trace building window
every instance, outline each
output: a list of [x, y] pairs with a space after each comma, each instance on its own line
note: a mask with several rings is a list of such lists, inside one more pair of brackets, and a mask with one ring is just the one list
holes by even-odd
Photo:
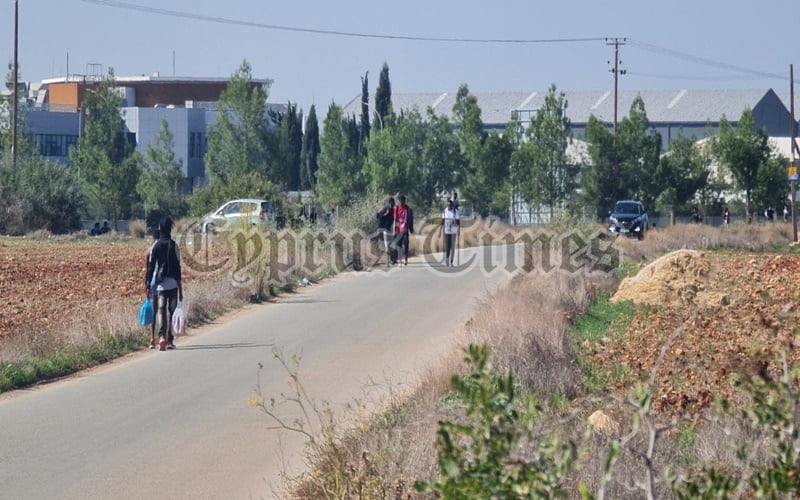
[[35, 143], [38, 145], [40, 154], [46, 157], [66, 157], [70, 147], [76, 145], [78, 140], [78, 136], [57, 134], [36, 134], [34, 137]]
[[206, 150], [206, 141], [205, 134], [200, 132], [190, 132], [189, 137], [189, 158], [203, 158], [204, 154]]

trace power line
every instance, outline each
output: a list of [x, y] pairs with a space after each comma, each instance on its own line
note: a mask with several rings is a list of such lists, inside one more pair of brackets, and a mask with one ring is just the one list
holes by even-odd
[[[454, 37], [438, 37], [382, 34], [321, 29], [262, 23], [230, 18], [197, 14], [189, 12], [146, 6], [118, 0], [79, 0], [84, 3], [163, 16], [196, 20], [220, 24], [234, 25], [262, 29], [332, 36], [359, 38], [430, 42], [486, 44], [536, 44], [581, 43], [607, 41], [604, 37], [534, 39], [513, 39]], [[650, 52], [697, 64], [723, 69], [754, 77], [785, 80], [785, 75], [760, 71], [686, 53], [638, 40], [627, 38], [627, 42], [633, 47]], [[667, 79], [702, 80], [707, 78], [699, 77], [687, 77], [638, 73], [638, 75]], [[708, 80], [717, 80], [728, 79], [709, 77]]]
[[651, 52], [698, 64], [724, 69], [753, 76], [773, 79], [786, 80], [786, 76], [780, 74], [764, 72], [727, 63], [717, 61], [685, 53], [675, 50], [636, 40], [629, 39], [630, 45], [637, 48]]
[[590, 38], [519, 39], [464, 38], [436, 37], [380, 34], [318, 29], [292, 26], [269, 24], [234, 19], [216, 16], [209, 16], [180, 11], [144, 6], [131, 3], [113, 0], [79, 0], [86, 3], [159, 15], [217, 23], [250, 27], [254, 28], [347, 37], [412, 41], [459, 43], [484, 43], [517, 44], [575, 43], [603, 41], [605, 38], [600, 37]]
[[683, 80], [706, 81], [738, 80], [748, 80], [754, 78], [754, 76], [742, 75], [714, 76], [700, 76], [665, 74], [632, 71], [628, 71], [627, 74], [636, 77], [651, 78], [669, 80]]

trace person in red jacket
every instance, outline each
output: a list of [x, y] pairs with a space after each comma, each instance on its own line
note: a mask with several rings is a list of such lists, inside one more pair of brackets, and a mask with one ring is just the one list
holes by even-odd
[[413, 234], [414, 230], [413, 225], [413, 210], [406, 203], [406, 197], [402, 194], [399, 198], [399, 203], [395, 208], [394, 214], [395, 236], [395, 242], [396, 246], [403, 249], [404, 265], [408, 265], [409, 241], [409, 234]]

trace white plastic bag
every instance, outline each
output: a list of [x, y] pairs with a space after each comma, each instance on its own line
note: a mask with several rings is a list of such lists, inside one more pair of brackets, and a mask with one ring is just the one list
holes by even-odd
[[174, 335], [181, 335], [185, 334], [187, 318], [187, 314], [182, 302], [178, 302], [175, 310], [172, 316], [172, 327]]

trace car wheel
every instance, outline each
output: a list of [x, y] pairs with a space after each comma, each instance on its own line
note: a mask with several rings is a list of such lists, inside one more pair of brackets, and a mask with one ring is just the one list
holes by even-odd
[[205, 226], [205, 232], [209, 234], [215, 234], [217, 233], [215, 225], [212, 223], [207, 223]]

